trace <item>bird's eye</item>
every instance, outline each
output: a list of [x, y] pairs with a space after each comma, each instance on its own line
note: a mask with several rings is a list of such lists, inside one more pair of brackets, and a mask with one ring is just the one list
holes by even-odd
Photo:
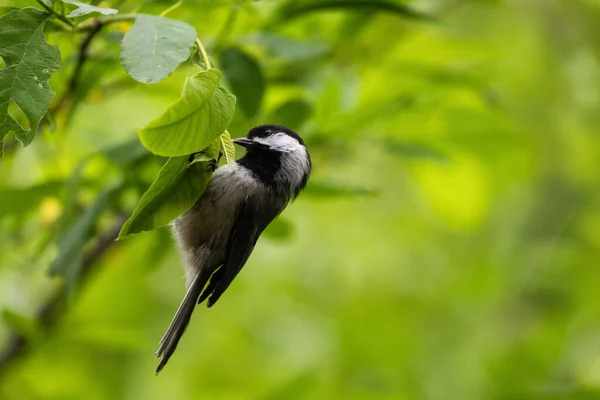
[[266, 136], [267, 135], [269, 135], [273, 132], [270, 130], [271, 129], [265, 131]]

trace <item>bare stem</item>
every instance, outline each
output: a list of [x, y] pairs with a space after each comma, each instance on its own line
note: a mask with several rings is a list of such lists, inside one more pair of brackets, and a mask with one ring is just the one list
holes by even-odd
[[104, 25], [97, 19], [92, 22], [94, 22], [93, 26], [90, 26], [89, 32], [80, 44], [77, 54], [77, 62], [74, 70], [68, 82], [67, 88], [62, 96], [50, 110], [50, 114], [56, 113], [62, 108], [64, 107], [70, 96], [75, 95], [79, 82], [83, 67], [89, 57], [88, 50], [91, 43], [94, 38], [100, 31]]
[[38, 4], [39, 4], [47, 11], [58, 19], [66, 24], [70, 27], [73, 28], [75, 24], [64, 16], [59, 14], [56, 12], [43, 1], [41, 0], [36, 0]]
[[169, 13], [173, 11], [181, 6], [183, 2], [183, 0], [179, 0], [179, 1], [170, 7], [163, 11], [160, 15], [162, 17], [166, 16]]
[[199, 39], [196, 39], [196, 44], [202, 56], [206, 69], [211, 69], [211, 66], [209, 60], [208, 55], [204, 47]]

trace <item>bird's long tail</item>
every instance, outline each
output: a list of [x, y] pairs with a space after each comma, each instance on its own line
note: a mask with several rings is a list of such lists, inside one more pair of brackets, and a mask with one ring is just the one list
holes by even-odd
[[157, 368], [156, 375], [162, 370], [174, 352], [178, 344], [180, 339], [187, 327], [197, 301], [210, 276], [212, 271], [208, 271], [208, 268], [203, 268], [194, 279], [188, 290], [177, 311], [167, 331], [160, 342], [160, 346], [156, 354], [157, 357], [162, 357]]

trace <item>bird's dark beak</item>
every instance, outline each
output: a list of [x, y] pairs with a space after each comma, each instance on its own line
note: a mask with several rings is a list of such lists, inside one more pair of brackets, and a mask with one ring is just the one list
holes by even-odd
[[254, 142], [251, 140], [247, 138], [243, 137], [244, 138], [238, 138], [233, 140], [234, 143], [247, 148], [253, 144]]

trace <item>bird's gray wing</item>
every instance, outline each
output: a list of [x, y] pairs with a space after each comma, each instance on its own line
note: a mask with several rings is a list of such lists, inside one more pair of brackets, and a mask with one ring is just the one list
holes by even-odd
[[267, 226], [280, 212], [281, 208], [275, 206], [273, 202], [265, 201], [266, 199], [251, 196], [242, 201], [237, 210], [235, 221], [229, 236], [227, 246], [227, 255], [224, 264], [212, 276], [209, 284], [200, 297], [198, 303], [202, 302], [208, 297], [207, 307], [212, 307], [231, 283], [245, 264], [251, 254], [260, 235]]

